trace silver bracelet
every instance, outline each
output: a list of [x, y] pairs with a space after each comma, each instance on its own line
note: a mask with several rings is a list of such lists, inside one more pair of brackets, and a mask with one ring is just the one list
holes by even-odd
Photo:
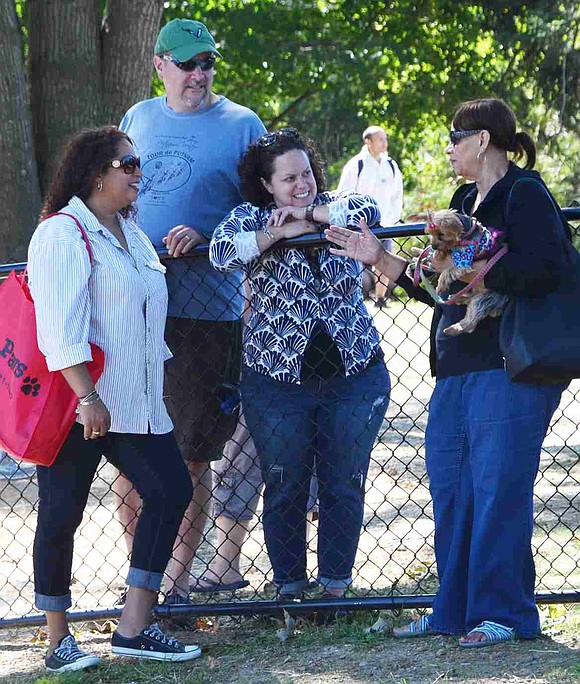
[[79, 398], [78, 403], [76, 410], [76, 413], [79, 414], [81, 406], [90, 406], [95, 404], [101, 401], [101, 399], [96, 389], [95, 389], [88, 394], [84, 396]]
[[275, 241], [276, 239], [275, 235], [272, 233], [266, 225], [264, 225], [262, 230], [263, 230], [264, 235], [271, 241]]

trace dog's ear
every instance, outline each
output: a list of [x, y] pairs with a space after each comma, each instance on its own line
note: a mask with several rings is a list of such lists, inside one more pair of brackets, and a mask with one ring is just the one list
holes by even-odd
[[428, 210], [425, 215], [425, 220], [426, 224], [425, 231], [426, 234], [431, 235], [437, 232], [438, 228], [434, 222], [435, 214], [432, 210]]

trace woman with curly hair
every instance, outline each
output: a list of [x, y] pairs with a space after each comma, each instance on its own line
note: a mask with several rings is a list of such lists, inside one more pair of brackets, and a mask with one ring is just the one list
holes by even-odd
[[[41, 217], [29, 247], [28, 264], [31, 291], [35, 304], [39, 345], [51, 371], [60, 372], [78, 397], [78, 419], [51, 467], [37, 466], [39, 497], [38, 519], [33, 552], [36, 607], [46, 613], [50, 643], [45, 665], [50, 672], [78, 671], [99, 664], [99, 658], [80, 649], [68, 628], [66, 610], [72, 605], [70, 592], [74, 535], [81, 521], [101, 454], [130, 479], [144, 501], [137, 526], [127, 581], [129, 587], [125, 606], [111, 644], [115, 654], [173, 661], [189, 660], [202, 654], [198, 646], [184, 646], [151, 623], [151, 612], [183, 514], [192, 495], [191, 483], [172, 432], [172, 425], [163, 400], [163, 362], [171, 356], [164, 342], [167, 296], [163, 267], [149, 240], [130, 217], [142, 174], [131, 140], [113, 125], [82, 132], [71, 140], [53, 179]], [[90, 342], [103, 349], [106, 367], [95, 385], [86, 366], [91, 358]]]
[[244, 363], [241, 391], [246, 420], [257, 449], [265, 483], [263, 521], [266, 542], [280, 596], [298, 598], [306, 586], [306, 513], [310, 478], [315, 464], [319, 485], [318, 581], [327, 597], [341, 597], [352, 582], [352, 573], [363, 517], [364, 490], [371, 450], [389, 403], [390, 382], [379, 343], [380, 339], [363, 301], [361, 262], [332, 256], [326, 246], [306, 247], [279, 246], [280, 240], [308, 234], [320, 235], [327, 224], [356, 225], [364, 218], [372, 226], [381, 218], [374, 199], [357, 194], [324, 192], [325, 182], [322, 164], [312, 145], [291, 128], [265, 134], [249, 147], [240, 165], [243, 195], [248, 201], [232, 210], [215, 231], [210, 246], [210, 260], [221, 271], [244, 268], [251, 288], [251, 316], [244, 335]]

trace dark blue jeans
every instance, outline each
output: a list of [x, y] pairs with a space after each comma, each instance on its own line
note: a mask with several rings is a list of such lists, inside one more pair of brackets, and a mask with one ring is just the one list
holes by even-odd
[[564, 387], [531, 385], [510, 382], [504, 370], [489, 370], [438, 380], [430, 403], [426, 439], [426, 461], [435, 516], [435, 549], [440, 587], [434, 602], [431, 627], [446, 634], [464, 634], [484, 620], [491, 620], [515, 629], [520, 637], [532, 637], [540, 632], [538, 612], [534, 600], [535, 571], [531, 547], [533, 523], [533, 485], [538, 470], [541, 446]]
[[142, 499], [142, 509], [136, 528], [127, 584], [156, 591], [160, 588], [162, 577], [170, 557], [181, 520], [193, 494], [191, 481], [172, 432], [160, 435], [147, 435], [108, 433], [103, 439], [84, 441], [82, 426], [75, 424], [54, 463], [51, 467], [37, 466], [39, 494], [38, 519], [33, 551], [36, 605], [39, 610], [58, 611], [66, 610], [71, 604], [70, 589], [74, 534], [82, 519], [92, 481], [102, 455], [117, 467], [132, 483]]
[[301, 385], [279, 382], [245, 368], [241, 388], [245, 417], [259, 456], [265, 484], [263, 522], [266, 543], [274, 574], [274, 583], [283, 592], [298, 593], [306, 584], [306, 513], [310, 482], [315, 458], [319, 489], [318, 553], [319, 583], [326, 588], [346, 588], [352, 583], [352, 571], [363, 519], [364, 491], [371, 450], [389, 403], [390, 379], [384, 363], [380, 361], [373, 364], [355, 377], [339, 377], [326, 381], [305, 381]]

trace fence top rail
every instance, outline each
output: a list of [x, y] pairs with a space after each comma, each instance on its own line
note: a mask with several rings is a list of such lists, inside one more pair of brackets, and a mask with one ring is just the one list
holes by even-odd
[[[372, 232], [381, 239], [420, 236], [425, 234], [425, 223], [409, 223], [373, 228]], [[307, 246], [319, 246], [327, 242], [323, 236], [316, 234], [309, 234], [283, 240], [276, 244], [276, 248], [293, 248]], [[209, 251], [209, 243], [204, 243], [197, 246], [182, 258], [194, 258], [207, 256]], [[26, 262], [18, 262], [20, 263], [4, 264], [0, 265], [0, 278], [13, 270], [22, 272], [26, 267]], [[562, 210], [567, 220], [580, 220], [580, 207], [567, 207]], [[160, 248], [157, 252], [161, 260], [170, 258], [166, 248]]]

